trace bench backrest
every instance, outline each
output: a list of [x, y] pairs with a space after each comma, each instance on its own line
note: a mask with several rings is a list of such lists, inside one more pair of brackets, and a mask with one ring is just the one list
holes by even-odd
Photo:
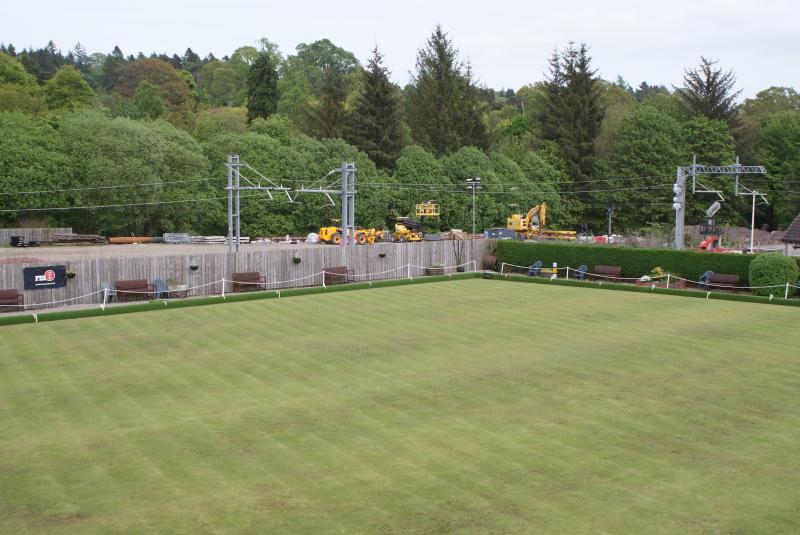
[[598, 274], [618, 276], [621, 274], [621, 267], [617, 266], [612, 266], [597, 265], [595, 268], [594, 273]]
[[335, 267], [328, 267], [324, 268], [325, 274], [329, 274], [348, 275], [348, 268], [345, 266], [339, 266]]
[[135, 291], [140, 290], [147, 291], [149, 286], [147, 280], [143, 279], [139, 279], [135, 280], [124, 280], [115, 282], [115, 289], [119, 290], [128, 291]]
[[0, 300], [6, 301], [11, 300], [16, 301], [21, 293], [16, 289], [4, 289], [0, 291]]
[[714, 284], [738, 284], [740, 280], [740, 276], [733, 274], [724, 274], [712, 273], [708, 278], [708, 282]]
[[261, 276], [260, 272], [237, 272], [232, 275], [234, 282], [260, 282]]

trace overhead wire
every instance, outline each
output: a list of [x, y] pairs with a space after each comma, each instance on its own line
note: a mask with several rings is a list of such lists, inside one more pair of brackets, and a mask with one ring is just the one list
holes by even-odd
[[220, 178], [205, 178], [203, 179], [195, 179], [168, 181], [127, 184], [114, 184], [94, 186], [69, 188], [52, 189], [48, 190], [19, 191], [15, 192], [0, 192], [0, 195], [6, 196], [13, 195], [37, 194], [52, 193], [76, 192], [102, 190], [119, 189], [152, 186], [159, 186], [175, 184], [204, 182], [218, 180], [225, 180]]

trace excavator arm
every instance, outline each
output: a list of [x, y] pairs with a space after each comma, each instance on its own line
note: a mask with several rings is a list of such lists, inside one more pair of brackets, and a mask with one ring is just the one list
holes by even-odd
[[526, 228], [532, 231], [545, 227], [546, 215], [546, 210], [547, 206], [546, 203], [542, 202], [529, 210], [525, 219], [525, 224]]

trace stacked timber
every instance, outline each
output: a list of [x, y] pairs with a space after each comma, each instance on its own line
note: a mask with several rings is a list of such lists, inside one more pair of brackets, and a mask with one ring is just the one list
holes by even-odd
[[106, 244], [106, 238], [102, 236], [94, 234], [76, 234], [51, 234], [49, 242], [56, 244]]
[[[227, 237], [223, 236], [192, 236], [192, 243], [197, 244], [227, 244]], [[240, 243], [250, 243], [250, 237], [240, 237]]]

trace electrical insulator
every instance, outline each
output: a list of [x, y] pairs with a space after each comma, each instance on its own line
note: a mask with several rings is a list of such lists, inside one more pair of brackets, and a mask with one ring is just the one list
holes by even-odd
[[678, 196], [674, 196], [676, 197], [673, 197], [673, 202], [675, 203], [679, 203], [680, 200]]
[[682, 207], [681, 203], [675, 202], [672, 206], [675, 211], [680, 210]]
[[680, 195], [681, 191], [681, 189], [680, 185], [676, 184], [674, 184], [673, 187], [673, 191], [676, 195]]

